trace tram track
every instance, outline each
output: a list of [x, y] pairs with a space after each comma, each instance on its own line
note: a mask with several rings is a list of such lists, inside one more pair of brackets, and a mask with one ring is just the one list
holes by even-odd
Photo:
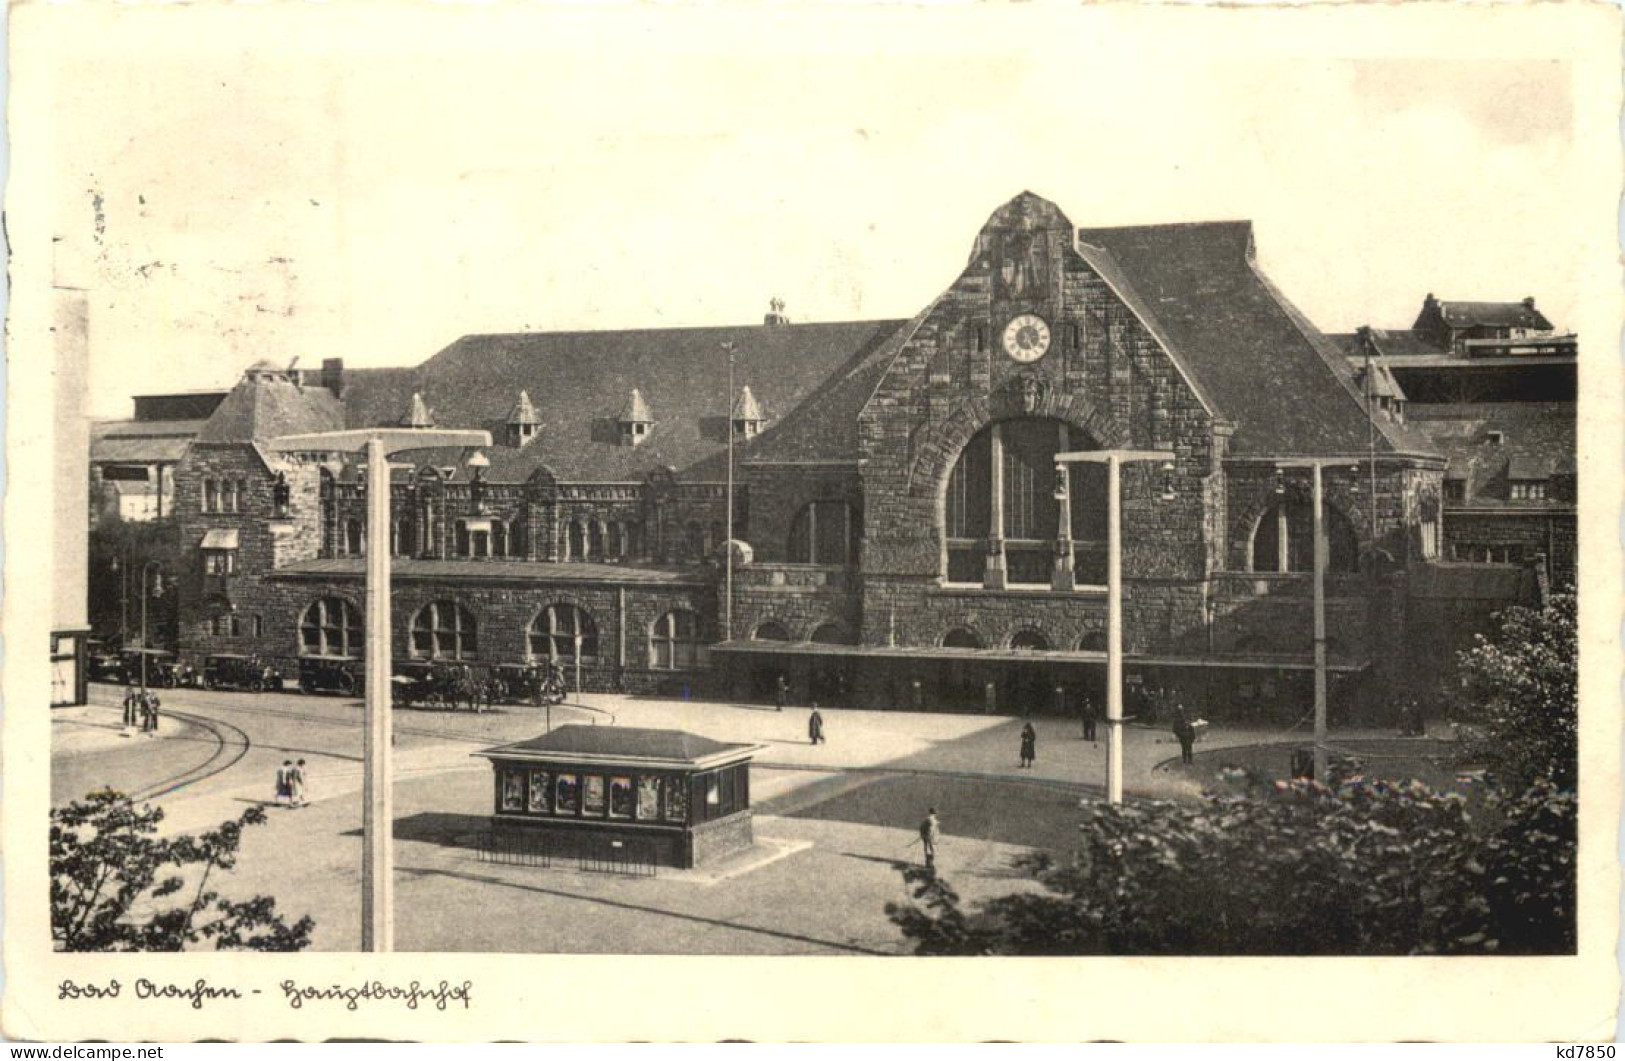
[[216, 742], [216, 747], [207, 760], [200, 764], [143, 787], [129, 794], [131, 799], [143, 801], [155, 799], [226, 772], [242, 760], [254, 746], [246, 731], [228, 722], [186, 712], [170, 710], [166, 713], [169, 717], [185, 721], [210, 733]]

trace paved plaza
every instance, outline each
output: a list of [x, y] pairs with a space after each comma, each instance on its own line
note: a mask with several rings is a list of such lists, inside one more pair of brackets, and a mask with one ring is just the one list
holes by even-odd
[[[541, 734], [549, 721], [544, 710], [515, 706], [484, 714], [402, 710], [396, 713], [396, 940], [400, 950], [785, 954], [902, 952], [905, 944], [884, 916], [884, 903], [907, 896], [899, 870], [920, 859], [915, 827], [930, 806], [943, 820], [938, 869], [970, 901], [1033, 886], [1009, 868], [1010, 858], [1026, 850], [1064, 848], [1077, 828], [1079, 800], [1101, 798], [1106, 744], [1083, 741], [1077, 722], [1037, 717], [1037, 766], [1018, 767], [1020, 718], [825, 709], [827, 744], [808, 744], [806, 709], [586, 694], [577, 705], [553, 708], [552, 722], [687, 729], [720, 740], [761, 744], [753, 770], [756, 847], [719, 865], [640, 878], [581, 872], [572, 860], [546, 868], [491, 864], [477, 858], [476, 839], [489, 825], [492, 770], [473, 751]], [[166, 832], [206, 828], [271, 800], [273, 772], [285, 758], [307, 759], [311, 806], [272, 810], [269, 825], [248, 831], [230, 892], [271, 894], [290, 915], [311, 914], [317, 950], [347, 950], [359, 946], [361, 704], [353, 699], [166, 689], [164, 723], [158, 738], [122, 735], [114, 687], [94, 686], [91, 705], [53, 713], [53, 799], [58, 803], [107, 784], [163, 806]], [[1194, 797], [1198, 787], [1177, 764], [1177, 746], [1166, 732], [1126, 728], [1125, 786], [1131, 797]], [[1204, 748], [1305, 740], [1304, 731], [1220, 730], [1209, 735]]]

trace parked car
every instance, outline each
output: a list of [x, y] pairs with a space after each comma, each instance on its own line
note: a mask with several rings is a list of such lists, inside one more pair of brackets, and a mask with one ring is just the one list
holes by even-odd
[[307, 694], [322, 692], [350, 696], [362, 695], [364, 688], [364, 673], [363, 660], [350, 658], [302, 657], [299, 661], [298, 689]]
[[87, 643], [87, 658], [88, 680], [95, 682], [124, 683], [124, 668], [122, 659], [119, 653], [105, 641], [93, 640]]
[[244, 689], [257, 692], [270, 690], [279, 692], [283, 687], [283, 679], [279, 671], [259, 657], [234, 654], [216, 654], [206, 657], [203, 668], [203, 686], [209, 689]]
[[567, 691], [562, 668], [556, 663], [545, 661], [531, 664], [500, 664], [492, 668], [489, 680], [493, 683], [493, 699], [499, 702], [541, 706], [563, 702]]
[[150, 687], [172, 687], [175, 683], [178, 663], [173, 653], [166, 650], [149, 648], [127, 648], [118, 653], [124, 684], [139, 685], [143, 679], [143, 658], [145, 661], [145, 682]]

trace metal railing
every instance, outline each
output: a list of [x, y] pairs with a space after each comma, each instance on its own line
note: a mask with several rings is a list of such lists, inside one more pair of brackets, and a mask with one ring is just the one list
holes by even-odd
[[551, 868], [551, 860], [544, 837], [518, 832], [487, 832], [479, 836], [476, 846], [478, 860], [482, 862], [540, 868]]
[[578, 862], [580, 871], [644, 877], [656, 877], [657, 866], [653, 850], [645, 845], [631, 844], [580, 854]]

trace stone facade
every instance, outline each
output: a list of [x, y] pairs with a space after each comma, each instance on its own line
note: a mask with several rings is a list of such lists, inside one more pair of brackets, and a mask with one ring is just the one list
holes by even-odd
[[[860, 396], [824, 434], [855, 430], [855, 452], [753, 460], [754, 444], [773, 445], [773, 425], [742, 440], [735, 478], [732, 600], [722, 561], [728, 501], [717, 447], [682, 469], [661, 463], [660, 446], [705, 444], [712, 415], [682, 420], [667, 387], [645, 389], [660, 418], [644, 443], [601, 452], [616, 470], [555, 474], [554, 429], [540, 411], [535, 435], [475, 462], [468, 451], [417, 456], [392, 482], [395, 656], [412, 658], [412, 618], [433, 601], [465, 607], [479, 629], [476, 666], [525, 660], [531, 624], [547, 605], [571, 604], [590, 618], [597, 648], [580, 666], [582, 687], [687, 694], [707, 689], [740, 698], [771, 699], [782, 676], [796, 700], [849, 705], [1009, 710], [1051, 709], [1100, 684], [1105, 633], [1105, 480], [1098, 464], [1052, 473], [1055, 452], [1125, 448], [1168, 455], [1122, 465], [1123, 645], [1137, 682], [1191, 689], [1218, 715], [1231, 694], [1301, 710], [1301, 679], [1312, 652], [1311, 583], [1301, 543], [1283, 544], [1288, 512], [1308, 510], [1310, 459], [1321, 459], [1333, 569], [1327, 581], [1328, 650], [1344, 697], [1405, 677], [1406, 568], [1432, 562], [1463, 525], [1442, 520], [1442, 458], [1385, 442], [1372, 470], [1364, 427], [1263, 451], [1234, 405], [1221, 409], [1146, 300], [1098, 257], [1081, 252], [1072, 223], [1051, 204], [1026, 194], [997, 210], [976, 238], [967, 268], [927, 309], [888, 338]], [[293, 662], [301, 650], [299, 621], [314, 600], [337, 597], [359, 608], [366, 495], [353, 459], [277, 457], [252, 444], [196, 444], [176, 473], [176, 509], [190, 553], [181, 631], [182, 652], [251, 651]], [[656, 666], [655, 627], [672, 611], [693, 614], [700, 641], [731, 640], [720, 667], [695, 652], [677, 670]], [[808, 509], [841, 514], [843, 563], [804, 554]], [[233, 572], [208, 574], [200, 547], [211, 529], [238, 530]], [[949, 508], [969, 495], [990, 505], [986, 530], [951, 530]], [[230, 479], [244, 483], [234, 512], [204, 512], [205, 483]], [[1335, 372], [1301, 331], [1294, 372]], [[971, 452], [985, 446], [988, 486], [966, 487]], [[1262, 533], [1293, 563], [1260, 565]], [[1250, 256], [1226, 264], [1252, 283]], [[1342, 380], [1329, 391], [1340, 403], [1355, 400]], [[1018, 504], [1023, 526], [1006, 526], [1007, 504]]]

